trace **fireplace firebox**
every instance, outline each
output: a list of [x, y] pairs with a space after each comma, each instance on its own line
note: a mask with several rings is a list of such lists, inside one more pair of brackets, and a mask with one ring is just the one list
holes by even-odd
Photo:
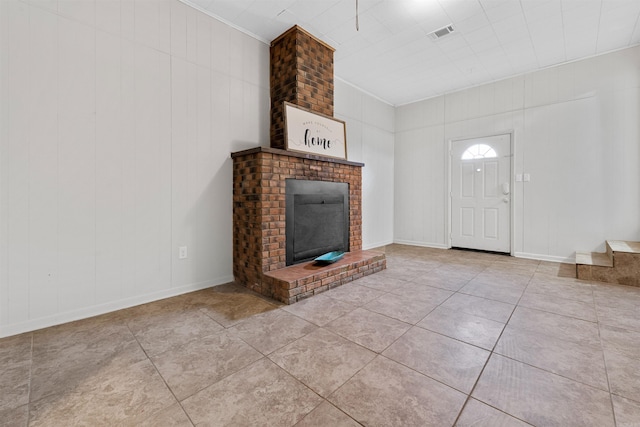
[[349, 187], [347, 183], [291, 179], [286, 179], [286, 209], [285, 213], [286, 231], [286, 266], [311, 260], [325, 253], [333, 251], [349, 251]]

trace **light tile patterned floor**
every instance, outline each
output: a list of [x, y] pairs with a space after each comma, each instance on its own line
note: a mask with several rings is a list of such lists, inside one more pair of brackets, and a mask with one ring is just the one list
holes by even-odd
[[225, 285], [101, 316], [0, 340], [0, 426], [128, 425], [133, 426], [431, 426], [640, 426], [640, 289], [573, 279], [573, 266], [471, 252], [393, 245], [386, 247], [389, 269], [290, 306], [283, 306], [234, 285]]

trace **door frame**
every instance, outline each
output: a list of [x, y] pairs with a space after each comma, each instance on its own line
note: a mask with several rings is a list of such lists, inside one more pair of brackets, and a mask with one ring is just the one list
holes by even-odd
[[485, 134], [478, 134], [470, 136], [451, 138], [447, 139], [447, 148], [445, 154], [447, 158], [446, 165], [447, 169], [446, 174], [446, 189], [445, 196], [446, 200], [445, 204], [446, 208], [446, 248], [452, 249], [452, 154], [452, 146], [454, 142], [473, 139], [486, 138], [503, 135], [509, 135], [510, 139], [510, 169], [509, 180], [511, 201], [509, 211], [509, 218], [510, 222], [509, 229], [509, 252], [510, 256], [514, 256], [514, 252], [515, 243], [514, 239], [515, 235], [515, 226], [514, 222], [515, 214], [515, 200], [516, 190], [514, 169], [515, 171], [515, 134], [514, 130], [508, 130], [504, 131]]

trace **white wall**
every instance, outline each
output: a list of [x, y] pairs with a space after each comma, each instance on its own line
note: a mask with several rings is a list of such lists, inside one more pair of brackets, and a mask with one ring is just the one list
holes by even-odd
[[[0, 337], [222, 283], [232, 280], [231, 152], [269, 143], [269, 67], [268, 46], [175, 0], [135, 1], [1, 0], [0, 13]], [[178, 260], [178, 246], [188, 246], [188, 259]]]
[[605, 239], [640, 240], [640, 46], [528, 74], [396, 108], [395, 181], [395, 241], [437, 247], [448, 247], [448, 142], [453, 139], [514, 132], [515, 174], [530, 173], [531, 182], [517, 182], [514, 189], [514, 251], [517, 256], [560, 261], [573, 259], [575, 251], [603, 251]]
[[[0, 337], [218, 284], [232, 280], [231, 245], [231, 152], [269, 143], [269, 69], [268, 46], [175, 0], [137, 1], [0, 0]], [[395, 108], [335, 79], [335, 115], [347, 122], [349, 160], [363, 162], [363, 248], [370, 248], [394, 242], [447, 247], [447, 150], [448, 140], [513, 131], [515, 136], [515, 173], [531, 173], [532, 180], [514, 187], [516, 255], [555, 260], [571, 258], [576, 250], [603, 250], [604, 239], [640, 240], [640, 47], [606, 55]], [[177, 260], [178, 246], [188, 246], [189, 258]]]
[[392, 243], [393, 239], [394, 159], [394, 107], [378, 100], [339, 79], [335, 79], [334, 116], [346, 122], [347, 138], [348, 160], [366, 164], [362, 170], [363, 212], [363, 249], [369, 249]]
[[[232, 178], [230, 152], [269, 144], [269, 46], [176, 0], [86, 1], [60, 0], [0, 0], [0, 337], [85, 317], [218, 284], [232, 280]], [[349, 159], [366, 163], [363, 173], [363, 247], [369, 248], [393, 242], [393, 108], [337, 80], [335, 89], [336, 116], [347, 121]], [[178, 247], [188, 246], [188, 259], [178, 260]]]

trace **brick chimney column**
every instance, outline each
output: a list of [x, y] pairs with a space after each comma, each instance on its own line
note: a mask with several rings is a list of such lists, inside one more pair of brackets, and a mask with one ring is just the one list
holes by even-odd
[[334, 83], [333, 48], [296, 25], [272, 41], [270, 51], [270, 70], [271, 119], [270, 138], [272, 148], [285, 149], [284, 102], [286, 101], [311, 111], [333, 117], [334, 103]]

